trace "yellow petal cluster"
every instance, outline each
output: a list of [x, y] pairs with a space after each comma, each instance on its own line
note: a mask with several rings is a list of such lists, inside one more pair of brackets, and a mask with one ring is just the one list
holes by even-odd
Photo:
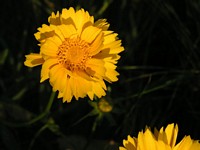
[[177, 137], [178, 133], [178, 126], [173, 124], [169, 124], [165, 129], [163, 127], [158, 131], [155, 129], [154, 133], [151, 132], [150, 128], [145, 128], [147, 129], [143, 132], [144, 131], [139, 132], [138, 137], [136, 138], [129, 135], [128, 136], [127, 140], [123, 140], [123, 147], [119, 147], [119, 150], [200, 150], [200, 144], [198, 140], [192, 140], [190, 136], [185, 136], [180, 142], [176, 144]]
[[118, 35], [112, 31], [108, 30], [109, 26], [105, 19], [101, 19], [94, 22], [93, 16], [90, 16], [88, 12], [82, 9], [76, 11], [71, 7], [68, 9], [62, 9], [62, 12], [52, 13], [48, 19], [49, 25], [44, 24], [38, 28], [38, 32], [35, 34], [35, 38], [39, 41], [40, 51], [39, 53], [32, 53], [26, 56], [26, 60], [24, 64], [29, 67], [34, 67], [42, 64], [41, 75], [41, 82], [49, 79], [54, 91], [59, 91], [58, 97], [63, 99], [63, 101], [70, 102], [73, 97], [77, 100], [86, 96], [93, 100], [95, 96], [99, 97], [105, 96], [106, 86], [104, 81], [113, 82], [117, 81], [119, 73], [116, 70], [116, 65], [120, 57], [118, 54], [125, 49], [121, 46], [121, 40], [118, 40]]

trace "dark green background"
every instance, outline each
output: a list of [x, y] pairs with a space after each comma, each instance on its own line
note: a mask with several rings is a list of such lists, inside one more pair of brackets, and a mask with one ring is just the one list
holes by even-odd
[[[159, 128], [173, 122], [179, 125], [178, 141], [185, 135], [190, 135], [194, 139], [200, 139], [200, 23], [200, 0], [184, 0], [180, 1], [168, 0], [66, 0], [5, 0], [1, 2], [0, 17], [0, 120], [0, 150], [25, 150], [29, 149], [38, 150], [64, 150], [68, 148], [68, 150], [117, 150], [119, 145], [122, 145], [122, 141], [129, 134], [136, 137], [140, 130], [144, 129], [146, 125]], [[124, 47], [125, 51], [121, 53], [121, 57], [117, 69], [120, 74], [118, 83], [107, 84], [110, 88], [107, 98], [113, 105], [113, 111], [102, 118], [98, 120], [98, 116], [86, 116], [94, 108], [89, 104], [87, 98], [76, 101], [74, 100], [70, 103], [62, 103], [61, 99], [55, 99], [51, 108], [50, 113], [35, 123], [23, 126], [20, 124], [29, 121], [43, 112], [48, 102], [51, 92], [51, 88], [48, 81], [40, 84], [40, 67], [36, 67], [32, 69], [24, 66], [25, 55], [31, 52], [39, 52], [39, 46], [33, 35], [42, 24], [47, 24], [47, 19], [52, 11], [62, 10], [62, 8], [69, 8], [70, 6], [77, 8], [83, 8], [91, 14], [95, 16], [95, 20], [105, 17], [110, 24], [110, 29], [118, 33]], [[79, 120], [84, 117], [85, 119]], [[96, 128], [93, 127], [97, 124]]]

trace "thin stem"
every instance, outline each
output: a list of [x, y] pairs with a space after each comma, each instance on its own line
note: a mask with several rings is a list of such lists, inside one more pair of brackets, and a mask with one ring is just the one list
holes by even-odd
[[104, 0], [104, 1], [103, 5], [97, 13], [97, 16], [101, 16], [106, 10], [108, 7], [112, 2], [112, 0], [107, 1], [109, 0]]
[[40, 128], [36, 133], [32, 140], [31, 141], [29, 148], [29, 150], [31, 150], [32, 149], [35, 142], [37, 138], [38, 136], [39, 138], [39, 136], [43, 131], [49, 127], [49, 126], [50, 125], [46, 124]]
[[24, 123], [15, 124], [8, 122], [2, 122], [10, 126], [17, 127], [21, 127], [30, 125], [34, 123], [35, 123], [40, 120], [46, 116], [47, 116], [47, 115], [49, 112], [53, 103], [54, 97], [55, 99], [56, 92], [52, 92], [47, 105], [44, 111], [45, 112], [43, 112], [36, 117], [29, 121]]
[[46, 107], [44, 112], [42, 113], [37, 117], [33, 119], [26, 123], [26, 125], [30, 125], [38, 121], [46, 116], [49, 112], [53, 103], [53, 101], [55, 97], [55, 92], [52, 92], [50, 97], [49, 100], [49, 101]]
[[52, 91], [49, 101], [45, 110], [46, 113], [47, 111], [47, 114], [50, 110], [53, 103], [54, 97], [55, 99], [56, 92], [54, 92]]

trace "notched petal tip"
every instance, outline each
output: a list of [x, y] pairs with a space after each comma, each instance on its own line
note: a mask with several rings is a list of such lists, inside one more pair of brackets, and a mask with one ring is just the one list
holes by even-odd
[[100, 19], [96, 21], [95, 20], [94, 26], [95, 26], [102, 29], [103, 31], [107, 31], [110, 25], [108, 22], [105, 22], [108, 20], [104, 19]]
[[54, 28], [53, 30], [50, 26], [49, 26], [45, 24], [43, 24], [41, 28], [40, 26], [38, 29], [38, 32], [34, 34], [35, 38], [40, 42], [42, 43], [47, 39], [50, 37], [54, 36], [55, 34]]
[[25, 55], [26, 59], [26, 62], [25, 60], [24, 65], [30, 67], [34, 67], [40, 65], [44, 63], [44, 61], [43, 57], [39, 54], [28, 54], [30, 55]]
[[61, 24], [59, 11], [57, 11], [56, 15], [53, 11], [50, 17], [48, 18], [48, 22], [53, 25], [60, 25]]

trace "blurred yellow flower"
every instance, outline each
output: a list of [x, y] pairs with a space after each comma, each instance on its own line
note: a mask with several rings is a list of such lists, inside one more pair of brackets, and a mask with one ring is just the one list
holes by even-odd
[[199, 141], [195, 140], [192, 140], [190, 136], [185, 136], [177, 145], [176, 143], [178, 132], [178, 126], [173, 124], [169, 124], [164, 131], [163, 126], [160, 130], [160, 131], [155, 130], [155, 131], [153, 134], [150, 129], [151, 128], [146, 128], [146, 130], [138, 133], [138, 138], [133, 137], [133, 139], [129, 134], [127, 140], [123, 140], [123, 143], [124, 147], [119, 147], [119, 150], [200, 150], [200, 145]]
[[58, 98], [63, 98], [63, 102], [70, 102], [73, 96], [78, 100], [78, 98], [82, 98], [88, 95], [92, 101], [95, 95], [100, 98], [105, 95], [106, 86], [104, 81], [113, 82], [118, 80], [117, 76], [120, 74], [116, 70], [116, 66], [117, 62], [120, 57], [118, 54], [125, 49], [121, 46], [121, 40], [118, 40], [117, 34], [112, 31], [108, 30], [109, 26], [105, 19], [101, 19], [95, 22], [93, 16], [90, 16], [88, 12], [83, 9], [76, 11], [72, 8], [66, 9], [62, 9], [62, 13], [52, 13], [48, 19], [49, 25], [43, 24], [35, 35], [36, 39], [40, 42], [40, 53], [32, 53], [26, 56], [26, 60], [24, 63], [26, 66], [31, 67], [42, 65], [41, 74], [41, 82], [47, 79], [49, 79], [54, 91], [59, 91]]

